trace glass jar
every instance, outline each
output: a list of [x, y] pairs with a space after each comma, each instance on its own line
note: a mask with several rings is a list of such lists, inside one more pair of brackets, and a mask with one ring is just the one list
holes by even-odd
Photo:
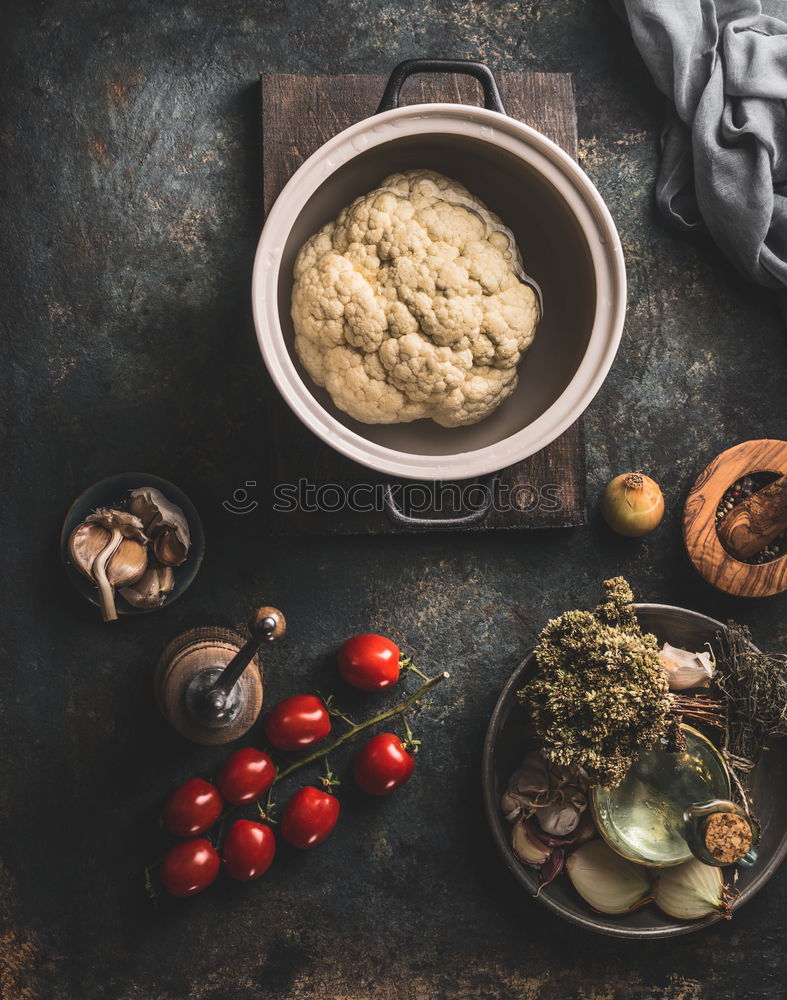
[[[595, 822], [601, 836], [616, 852], [634, 862], [654, 867], [677, 866], [695, 856], [706, 863], [720, 865], [706, 847], [706, 834], [711, 817], [725, 813], [733, 815], [738, 823], [741, 816], [749, 822], [742, 809], [730, 801], [731, 789], [729, 772], [719, 750], [703, 735], [688, 725], [681, 725], [686, 747], [680, 751], [668, 751], [666, 745], [642, 752], [619, 785], [614, 788], [597, 787], [592, 790], [591, 801]], [[751, 826], [752, 844], [756, 840]]]

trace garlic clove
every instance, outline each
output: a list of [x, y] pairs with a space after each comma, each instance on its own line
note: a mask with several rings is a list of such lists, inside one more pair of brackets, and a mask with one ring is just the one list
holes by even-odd
[[708, 687], [716, 671], [716, 660], [709, 645], [705, 651], [699, 652], [692, 652], [672, 646], [665, 642], [660, 654], [670, 690], [679, 691], [700, 687]]
[[186, 560], [188, 553], [188, 545], [184, 545], [175, 529], [164, 529], [157, 534], [152, 543], [155, 558], [163, 565], [170, 566], [180, 566]]
[[146, 570], [148, 562], [148, 555], [146, 546], [135, 539], [123, 539], [117, 549], [108, 561], [106, 570], [109, 583], [116, 587], [120, 587], [134, 584], [142, 577]]
[[578, 826], [581, 813], [573, 803], [557, 801], [540, 810], [536, 813], [539, 824], [545, 833], [553, 837], [565, 837], [571, 834]]
[[523, 813], [523, 805], [520, 799], [506, 791], [501, 799], [501, 809], [506, 819], [510, 822], [515, 822]]
[[175, 533], [161, 544], [161, 552], [156, 551], [156, 556], [160, 562], [170, 565], [180, 565], [187, 557], [191, 542], [188, 522], [181, 508], [174, 504], [158, 489], [151, 487], [142, 487], [131, 491], [130, 495], [129, 510], [143, 521], [144, 529], [155, 545], [158, 538], [166, 532]]
[[541, 839], [547, 844], [552, 846], [563, 847], [577, 846], [594, 838], [598, 833], [590, 810], [586, 810], [580, 815], [578, 824], [570, 834], [558, 837], [543, 833]]
[[570, 854], [566, 863], [566, 870], [572, 883], [579, 894], [593, 909], [606, 914], [622, 914], [632, 911], [650, 900], [651, 884], [646, 868], [631, 862], [612, 851], [604, 841], [597, 839], [580, 846]]
[[512, 848], [517, 857], [524, 863], [533, 867], [539, 867], [545, 863], [550, 856], [553, 849], [539, 840], [529, 827], [526, 820], [520, 818], [512, 828]]
[[174, 574], [171, 567], [153, 565], [131, 586], [124, 587], [120, 592], [124, 599], [133, 606], [139, 608], [153, 608], [162, 606], [174, 586]]
[[731, 918], [730, 893], [726, 888], [720, 868], [706, 865], [695, 858], [680, 865], [659, 870], [656, 881], [654, 896], [655, 902], [664, 913], [677, 919], [692, 920], [700, 919], [717, 911], [727, 918]]

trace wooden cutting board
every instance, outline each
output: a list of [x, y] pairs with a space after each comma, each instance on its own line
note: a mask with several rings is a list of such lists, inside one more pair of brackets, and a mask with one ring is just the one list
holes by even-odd
[[[304, 160], [338, 132], [375, 112], [388, 78], [381, 76], [307, 76], [284, 74], [261, 75], [263, 192], [266, 215], [290, 176]], [[268, 394], [270, 427], [276, 427], [268, 487], [287, 483], [291, 497], [299, 481], [306, 503], [293, 510], [271, 510], [272, 526], [283, 533], [362, 534], [387, 533], [405, 530], [393, 524], [382, 509], [358, 514], [344, 509], [325, 511], [311, 509], [318, 487], [324, 487], [325, 506], [335, 506], [334, 497], [354, 484], [382, 484], [385, 478], [339, 455], [301, 425], [271, 386]], [[491, 510], [482, 524], [461, 530], [568, 527], [585, 524], [585, 473], [583, 429], [581, 419], [542, 452], [499, 472], [498, 484], [520, 499], [520, 506], [504, 505]], [[542, 132], [576, 159], [577, 135], [572, 75], [506, 72], [495, 74], [507, 113]], [[411, 77], [402, 88], [402, 104], [442, 101], [480, 105], [483, 99], [478, 84], [468, 76]]]

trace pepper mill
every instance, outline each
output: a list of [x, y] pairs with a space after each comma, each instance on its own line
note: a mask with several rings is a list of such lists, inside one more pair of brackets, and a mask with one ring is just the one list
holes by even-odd
[[163, 651], [155, 668], [154, 687], [156, 701], [162, 714], [180, 734], [195, 742], [208, 745], [220, 745], [239, 739], [256, 722], [263, 704], [262, 665], [257, 652], [262, 644], [275, 642], [284, 635], [286, 628], [285, 616], [277, 608], [262, 606], [254, 612], [248, 624], [250, 638], [246, 641], [234, 631], [212, 626], [191, 629], [172, 640]]

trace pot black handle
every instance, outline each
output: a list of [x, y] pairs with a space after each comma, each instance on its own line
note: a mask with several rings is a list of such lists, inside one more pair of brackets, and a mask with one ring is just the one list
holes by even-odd
[[485, 64], [470, 60], [432, 59], [414, 59], [401, 62], [392, 71], [376, 113], [387, 111], [399, 107], [399, 102], [401, 87], [408, 77], [417, 73], [453, 73], [469, 75], [479, 81], [483, 89], [485, 108], [503, 114], [505, 111], [495, 79], [491, 71]]
[[405, 513], [397, 503], [390, 483], [385, 484], [383, 494], [385, 512], [393, 524], [399, 527], [411, 530], [415, 529], [426, 530], [454, 530], [474, 526], [484, 521], [492, 506], [498, 474], [492, 474], [482, 478], [478, 484], [485, 490], [485, 501], [476, 509], [465, 515], [441, 518], [415, 517]]

